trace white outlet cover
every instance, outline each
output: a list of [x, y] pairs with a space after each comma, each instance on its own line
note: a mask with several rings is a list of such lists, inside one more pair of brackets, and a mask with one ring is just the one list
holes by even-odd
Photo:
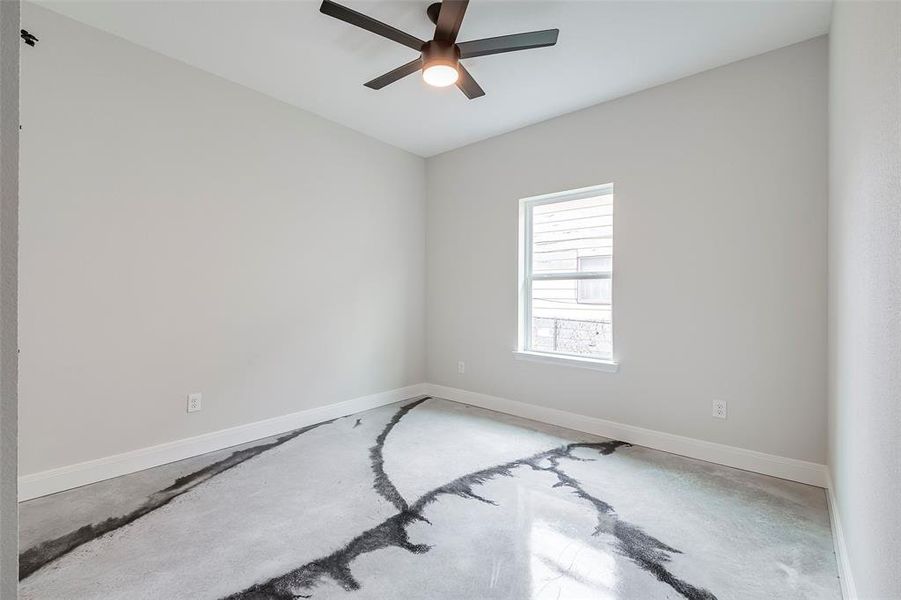
[[724, 400], [714, 400], [712, 403], [712, 417], [720, 419], [726, 419], [728, 415], [728, 403]]
[[458, 374], [464, 374], [465, 372], [465, 362], [463, 361], [458, 361], [457, 370], [458, 370]]
[[202, 410], [202, 393], [198, 392], [193, 393], [189, 393], [187, 397], [187, 413], [196, 412]]

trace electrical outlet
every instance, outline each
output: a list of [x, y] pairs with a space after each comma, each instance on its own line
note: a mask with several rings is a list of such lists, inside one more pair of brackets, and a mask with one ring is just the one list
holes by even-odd
[[465, 362], [463, 361], [458, 361], [457, 366], [458, 375], [459, 374], [464, 374], [465, 372]]
[[728, 406], [727, 401], [723, 400], [713, 400], [712, 405], [712, 417], [714, 418], [726, 420], [727, 418], [728, 410]]
[[202, 393], [198, 392], [193, 393], [189, 393], [187, 397], [187, 413], [196, 412], [202, 410]]

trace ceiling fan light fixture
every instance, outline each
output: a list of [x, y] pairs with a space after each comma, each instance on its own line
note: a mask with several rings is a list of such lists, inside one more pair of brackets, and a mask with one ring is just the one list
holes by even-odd
[[459, 77], [459, 72], [454, 64], [442, 63], [433, 63], [425, 66], [422, 72], [423, 79], [427, 84], [437, 87], [446, 87], [456, 83]]
[[425, 43], [422, 49], [422, 77], [427, 84], [437, 87], [445, 87], [455, 84], [460, 76], [459, 63], [459, 54], [456, 45], [444, 42], [433, 41]]

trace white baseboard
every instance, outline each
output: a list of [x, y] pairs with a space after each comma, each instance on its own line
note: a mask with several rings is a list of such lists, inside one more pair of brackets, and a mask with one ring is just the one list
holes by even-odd
[[425, 384], [425, 394], [567, 428], [718, 464], [826, 488], [828, 484], [827, 469], [825, 465], [765, 453], [618, 423], [611, 421], [456, 388], [432, 384]]
[[22, 501], [50, 494], [233, 446], [293, 430], [302, 427], [385, 405], [424, 394], [425, 384], [417, 384], [348, 400], [197, 436], [27, 475], [18, 478], [18, 499]]
[[827, 472], [828, 485], [827, 490], [827, 497], [833, 537], [834, 546], [843, 600], [857, 600], [858, 596], [856, 591], [842, 526], [831, 473]]
[[427, 383], [423, 383], [387, 391], [214, 432], [19, 477], [18, 484], [20, 501], [50, 494], [282, 433], [305, 426], [425, 394], [610, 438], [711, 462], [826, 488], [828, 484], [828, 472], [824, 465], [798, 460], [657, 431], [470, 391]]

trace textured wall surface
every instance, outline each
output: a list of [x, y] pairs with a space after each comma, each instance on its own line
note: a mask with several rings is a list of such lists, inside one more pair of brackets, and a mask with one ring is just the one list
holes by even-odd
[[[820, 463], [826, 460], [826, 379], [827, 41], [818, 38], [580, 111], [429, 159], [428, 261], [428, 381], [672, 433]], [[518, 199], [531, 196], [614, 182], [614, 352], [621, 365], [617, 374], [515, 360], [512, 351], [516, 347]], [[714, 398], [730, 402], [727, 422], [710, 418]], [[466, 373], [457, 374], [458, 360], [466, 361]]]
[[0, 598], [13, 600], [16, 595], [17, 579], [17, 430], [17, 246], [19, 107], [19, 16], [20, 6], [18, 1], [2, 1], [0, 5]]
[[[20, 449], [23, 475], [422, 382], [424, 374], [424, 159], [33, 5], [23, 6], [23, 23], [41, 38], [37, 47], [23, 53], [22, 78]], [[186, 394], [203, 391], [203, 411], [186, 415]]]
[[830, 208], [829, 212], [830, 390], [830, 461], [835, 495], [857, 593], [864, 600], [901, 599], [901, 572], [898, 567], [901, 538], [901, 290], [901, 2], [837, 2], [830, 42]]

